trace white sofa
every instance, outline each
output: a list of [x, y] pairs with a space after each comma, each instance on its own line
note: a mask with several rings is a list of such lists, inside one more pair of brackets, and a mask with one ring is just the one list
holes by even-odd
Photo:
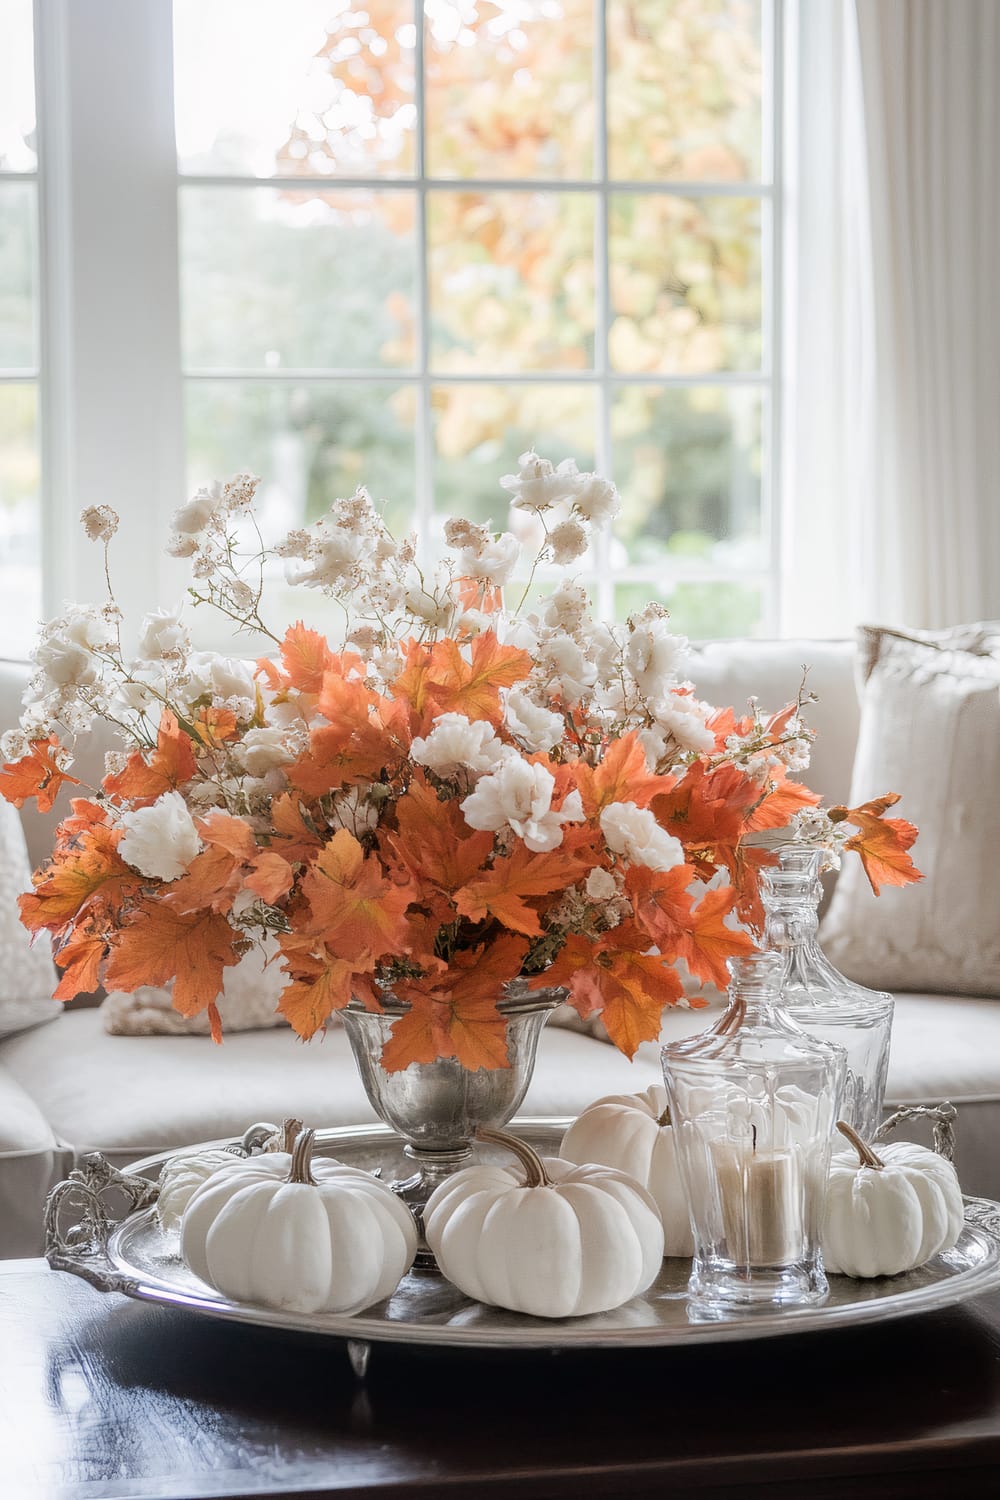
[[[199, 1037], [111, 1037], [104, 1032], [99, 1010], [73, 1007], [53, 1023], [0, 1040], [0, 1257], [38, 1253], [45, 1191], [85, 1152], [98, 1149], [119, 1166], [150, 1153], [200, 1140], [237, 1135], [252, 1121], [295, 1114], [321, 1126], [372, 1120], [342, 1028], [333, 1026], [324, 1038], [303, 1046], [284, 1028], [229, 1035], [221, 1047]], [[1000, 1199], [1000, 1157], [993, 1147], [1000, 1135], [1000, 1000], [920, 994], [898, 996], [887, 1099], [892, 1105], [951, 1099], [958, 1107], [958, 1163], [966, 1191]], [[819, 734], [808, 783], [832, 802], [848, 797], [859, 715], [850, 642], [737, 642], [708, 644], [696, 651], [690, 672], [703, 696], [716, 703], [742, 705], [751, 694], [775, 708], [795, 695], [805, 663], [810, 666], [810, 686], [820, 697], [809, 717]], [[631, 1064], [610, 1045], [577, 1031], [549, 1025], [542, 1037], [536, 1071], [522, 1112], [537, 1115], [572, 1115], [600, 1093], [644, 1088], [659, 1077], [658, 1046], [646, 1043]], [[0, 728], [15, 722], [26, 671], [22, 665], [0, 664]], [[26, 811], [24, 822], [33, 864], [43, 859], [51, 842], [51, 822]], [[703, 1028], [707, 1013], [683, 1009], [667, 1014], [665, 1038]]]

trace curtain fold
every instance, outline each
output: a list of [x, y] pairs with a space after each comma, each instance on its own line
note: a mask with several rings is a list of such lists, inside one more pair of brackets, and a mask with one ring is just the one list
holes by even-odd
[[1000, 119], [996, 99], [1000, 68], [1000, 7], [995, 0], [855, 0], [864, 121], [871, 264], [874, 428], [866, 482], [859, 497], [863, 608], [871, 616], [930, 628], [1000, 615], [1000, 344], [996, 261], [1000, 238]]

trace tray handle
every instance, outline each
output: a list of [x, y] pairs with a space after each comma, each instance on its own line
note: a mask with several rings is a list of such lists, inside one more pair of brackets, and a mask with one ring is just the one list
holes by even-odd
[[873, 1143], [883, 1140], [893, 1131], [898, 1124], [911, 1119], [927, 1118], [933, 1121], [933, 1150], [951, 1163], [954, 1157], [957, 1113], [956, 1107], [948, 1100], [935, 1105], [904, 1106], [898, 1109], [881, 1123], [873, 1138]]
[[159, 1189], [158, 1184], [145, 1178], [119, 1171], [99, 1152], [84, 1155], [81, 1166], [72, 1170], [67, 1178], [52, 1188], [46, 1201], [44, 1216], [44, 1255], [50, 1267], [80, 1276], [101, 1291], [130, 1292], [137, 1287], [136, 1279], [124, 1275], [115, 1268], [107, 1251], [112, 1230], [130, 1214], [155, 1204]]

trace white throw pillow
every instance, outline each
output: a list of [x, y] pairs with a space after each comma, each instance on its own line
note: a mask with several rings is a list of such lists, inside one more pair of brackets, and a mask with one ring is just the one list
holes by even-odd
[[831, 961], [861, 983], [889, 990], [1000, 995], [1000, 626], [994, 623], [937, 632], [902, 631], [865, 627], [858, 633], [862, 681], [861, 723], [851, 790], [852, 806], [892, 790], [902, 794], [896, 813], [917, 825], [921, 834], [911, 852], [925, 879], [905, 888], [884, 887], [876, 900], [858, 859], [847, 855], [820, 932]]
[[48, 936], [40, 933], [32, 946], [29, 934], [20, 922], [17, 905], [18, 896], [31, 889], [31, 873], [20, 816], [11, 805], [0, 799], [0, 1037], [55, 1019], [62, 1013], [62, 1003], [52, 998], [57, 982]]
[[[262, 1029], [287, 1024], [275, 1010], [281, 994], [288, 982], [288, 977], [276, 959], [277, 943], [268, 938], [265, 952], [256, 946], [236, 965], [225, 969], [222, 994], [217, 1002], [224, 1032]], [[104, 1029], [112, 1035], [129, 1036], [158, 1035], [209, 1035], [210, 1025], [206, 1012], [185, 1019], [173, 1006], [170, 988], [143, 986], [130, 993], [110, 992], [101, 1005]]]

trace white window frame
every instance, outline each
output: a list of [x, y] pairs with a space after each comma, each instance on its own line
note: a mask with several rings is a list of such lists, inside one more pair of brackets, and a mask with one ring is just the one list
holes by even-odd
[[[433, 448], [431, 393], [434, 385], [579, 383], [597, 390], [600, 415], [595, 445], [598, 469], [613, 473], [610, 400], [619, 386], [758, 388], [764, 403], [761, 521], [765, 566], [755, 573], [712, 567], [678, 570], [676, 581], [733, 581], [762, 584], [765, 610], [760, 633], [776, 634], [781, 624], [782, 546], [780, 478], [782, 189], [783, 0], [764, 0], [764, 126], [761, 183], [613, 182], [607, 179], [605, 0], [595, 0], [594, 53], [597, 155], [593, 180], [435, 180], [424, 169], [423, 28], [417, 24], [417, 160], [413, 177], [347, 180], [344, 186], [416, 193], [419, 357], [414, 370], [181, 370], [177, 200], [184, 188], [216, 185], [236, 191], [329, 185], [327, 177], [284, 179], [178, 174], [173, 139], [172, 0], [35, 0], [40, 166], [44, 603], [47, 614], [68, 598], [98, 598], [103, 587], [99, 551], [82, 542], [76, 518], [87, 504], [112, 503], [123, 517], [115, 549], [115, 592], [130, 618], [179, 596], [185, 581], [182, 566], [164, 557], [162, 547], [170, 515], [185, 496], [183, 382], [221, 379], [319, 382], [370, 381], [418, 388], [416, 519], [419, 528], [431, 515]], [[594, 368], [590, 371], [451, 374], [430, 369], [426, 227], [427, 193], [480, 189], [553, 193], [584, 192], [595, 195], [597, 275]], [[761, 202], [763, 350], [761, 370], [686, 376], [620, 374], [608, 368], [609, 297], [607, 215], [612, 196], [631, 192], [698, 197], [755, 197]], [[637, 581], [664, 586], [663, 567], [631, 566], [610, 575], [606, 550], [598, 560], [598, 606], [610, 617], [615, 583]]]

